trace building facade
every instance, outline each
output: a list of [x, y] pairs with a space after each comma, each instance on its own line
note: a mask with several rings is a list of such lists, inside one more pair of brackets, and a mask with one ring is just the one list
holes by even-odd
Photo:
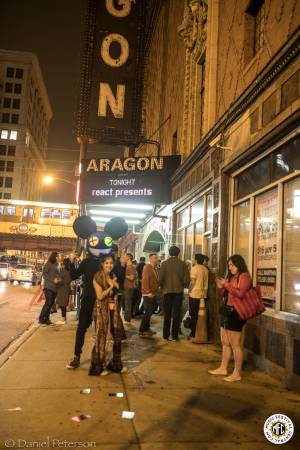
[[[300, 238], [300, 121], [300, 6], [298, 1], [244, 0], [238, 3], [234, 0], [168, 0], [154, 2], [151, 26], [148, 33], [143, 116], [143, 136], [159, 142], [162, 155], [182, 154], [182, 164], [172, 178], [172, 203], [163, 224], [154, 217], [148, 221], [143, 230], [135, 239], [140, 254], [147, 251], [147, 245], [155, 233], [156, 249], [164, 256], [170, 243], [178, 243], [183, 257], [190, 264], [195, 253], [206, 253], [210, 258], [211, 271], [224, 276], [226, 272], [226, 260], [230, 254], [239, 253], [245, 258], [255, 284], [260, 284], [267, 310], [262, 316], [248, 323], [245, 332], [245, 346], [248, 356], [260, 367], [291, 385], [300, 385], [300, 262], [299, 258]], [[218, 306], [220, 301], [216, 287], [210, 285], [210, 297], [211, 335], [216, 342], [219, 338]], [[137, 149], [137, 154], [156, 154], [155, 145], [144, 145]]]
[[4, 50], [0, 50], [0, 198], [7, 199], [41, 200], [41, 172], [45, 171], [45, 159], [47, 147], [49, 125], [53, 114], [37, 57], [31, 53]]

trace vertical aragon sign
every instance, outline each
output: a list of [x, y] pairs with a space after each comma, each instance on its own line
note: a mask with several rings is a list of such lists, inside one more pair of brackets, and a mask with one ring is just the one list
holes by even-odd
[[78, 106], [77, 134], [78, 138], [84, 138], [91, 142], [95, 141], [112, 144], [130, 145], [139, 143], [140, 130], [141, 93], [142, 89], [145, 6], [145, 0], [87, 0], [87, 8], [85, 28], [85, 37], [82, 60], [79, 107]]

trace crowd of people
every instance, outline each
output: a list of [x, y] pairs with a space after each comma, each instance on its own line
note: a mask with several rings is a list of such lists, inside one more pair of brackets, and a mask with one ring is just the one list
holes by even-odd
[[[188, 309], [190, 334], [186, 338], [196, 343], [207, 342], [207, 323], [205, 318], [208, 307], [208, 288], [209, 280], [208, 257], [201, 254], [195, 254], [194, 264], [190, 270], [185, 262], [180, 259], [180, 250], [176, 245], [169, 248], [169, 257], [161, 263], [156, 253], [149, 254], [147, 262], [145, 257], [141, 257], [138, 264], [131, 253], [123, 254], [116, 259], [112, 254], [96, 257], [90, 254], [78, 264], [68, 258], [63, 259], [61, 266], [58, 262], [58, 254], [53, 251], [43, 269], [43, 286], [45, 302], [39, 317], [39, 324], [44, 325], [51, 325], [50, 314], [55, 302], [61, 311], [61, 320], [55, 323], [62, 325], [67, 323], [67, 308], [70, 296], [72, 280], [82, 278], [82, 291], [78, 308], [78, 322], [75, 341], [74, 358], [66, 365], [70, 370], [80, 367], [80, 358], [87, 330], [94, 321], [95, 344], [92, 351], [89, 375], [106, 375], [112, 372], [123, 372], [127, 369], [123, 366], [121, 356], [122, 341], [126, 340], [126, 329], [132, 329], [132, 317], [140, 318], [138, 334], [142, 338], [151, 338], [158, 333], [151, 328], [151, 318], [155, 312], [163, 315], [162, 338], [167, 341], [178, 342], [182, 329], [184, 290], [188, 289], [189, 302]], [[243, 356], [241, 344], [241, 333], [246, 321], [240, 318], [234, 306], [234, 296], [242, 297], [253, 285], [245, 262], [240, 255], [232, 255], [228, 261], [228, 278], [216, 277], [216, 281], [222, 300], [220, 309], [221, 337], [223, 350], [221, 364], [217, 369], [209, 370], [209, 374], [225, 376], [224, 380], [232, 382], [241, 380]], [[228, 366], [233, 352], [235, 365], [233, 373], [228, 376]], [[112, 344], [112, 358], [109, 357], [109, 344]]]

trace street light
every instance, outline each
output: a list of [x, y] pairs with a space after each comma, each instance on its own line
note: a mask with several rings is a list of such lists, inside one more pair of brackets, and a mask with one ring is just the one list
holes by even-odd
[[64, 182], [76, 187], [77, 185], [77, 184], [65, 179], [51, 176], [52, 175], [46, 175], [48, 176], [44, 176], [42, 180], [44, 185], [49, 185], [53, 184], [54, 181], [59, 181]]

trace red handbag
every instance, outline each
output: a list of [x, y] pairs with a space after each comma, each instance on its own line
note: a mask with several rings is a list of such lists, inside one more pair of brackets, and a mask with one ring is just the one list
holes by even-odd
[[239, 315], [240, 319], [244, 320], [248, 320], [257, 316], [263, 313], [266, 309], [262, 301], [261, 291], [259, 286], [255, 286], [250, 288], [245, 294], [243, 298], [234, 297], [233, 300], [234, 307]]

